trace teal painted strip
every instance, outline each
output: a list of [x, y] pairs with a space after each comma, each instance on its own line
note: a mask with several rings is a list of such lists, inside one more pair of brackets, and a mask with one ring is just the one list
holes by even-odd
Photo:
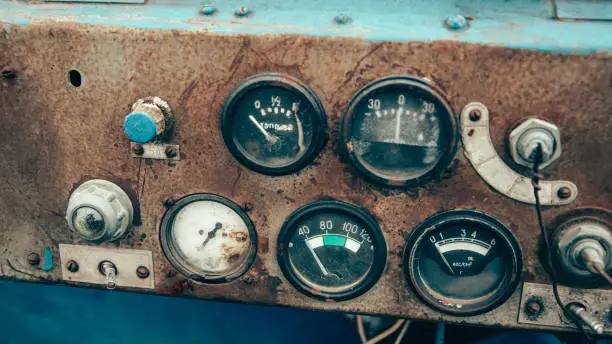
[[344, 246], [346, 242], [346, 237], [338, 235], [324, 235], [323, 237], [324, 245], [327, 246]]
[[50, 249], [51, 248], [45, 248], [44, 253], [43, 271], [50, 271], [53, 267], [53, 260], [52, 253]]
[[[210, 4], [217, 10], [211, 15], [201, 15], [201, 1], [150, 0], [144, 5], [108, 4], [27, 3], [0, 0], [0, 21], [22, 25], [29, 25], [42, 20], [51, 20], [152, 29], [175, 29], [227, 34], [302, 34], [320, 36], [360, 37], [372, 41], [415, 41], [426, 42], [446, 40], [557, 52], [587, 53], [612, 50], [612, 22], [589, 22], [551, 21], [552, 11], [548, 1], [540, 0], [505, 1], [497, 0], [440, 0], [433, 2], [413, 0], [398, 1], [394, 0], [290, 0], [282, 1], [256, 0], [228, 0]], [[455, 14], [461, 14], [470, 19], [469, 28], [459, 31], [450, 30], [443, 23], [445, 18]], [[249, 15], [240, 18], [234, 14], [242, 6], [248, 7]], [[341, 14], [351, 19], [340, 25], [336, 19]]]

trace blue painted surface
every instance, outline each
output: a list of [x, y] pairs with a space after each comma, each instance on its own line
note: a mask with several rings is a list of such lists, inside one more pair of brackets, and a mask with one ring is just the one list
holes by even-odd
[[50, 271], [53, 267], [53, 260], [52, 253], [51, 249], [47, 247], [46, 249], [45, 247], [44, 254], [43, 271]]
[[151, 344], [196, 343], [201, 344], [264, 343], [268, 344], [281, 343], [358, 343], [359, 339], [353, 326], [338, 314], [281, 308], [245, 305], [108, 291], [62, 286], [56, 286], [7, 281], [0, 281], [0, 323], [3, 329], [0, 344], [27, 344], [31, 343], [58, 344], [86, 343], [91, 344], [123, 344], [144, 343]]
[[157, 127], [154, 119], [149, 113], [142, 111], [135, 111], [127, 115], [124, 121], [124, 130], [129, 139], [134, 142], [141, 143], [145, 143], [151, 141], [157, 134]]
[[[207, 4], [218, 8], [214, 15], [205, 16], [201, 14], [202, 2], [195, 0], [174, 1], [170, 0], [150, 0], [146, 5], [104, 4], [28, 3], [19, 1], [0, 0], [0, 20], [21, 25], [27, 25], [43, 20], [51, 20], [96, 24], [102, 24], [154, 29], [179, 29], [217, 33], [250, 34], [285, 33], [324, 36], [353, 36], [375, 41], [424, 41], [448, 40], [560, 52], [587, 53], [612, 50], [612, 22], [552, 21], [552, 8], [548, 0], [439, 0], [434, 2], [423, 0], [290, 0], [280, 1], [258, 0], [221, 0]], [[444, 24], [445, 18], [459, 13], [469, 19], [469, 29], [458, 31], [449, 30]], [[334, 20], [340, 13], [351, 17], [351, 23], [338, 25]], [[242, 6], [248, 6], [251, 15], [239, 17], [234, 14]]]

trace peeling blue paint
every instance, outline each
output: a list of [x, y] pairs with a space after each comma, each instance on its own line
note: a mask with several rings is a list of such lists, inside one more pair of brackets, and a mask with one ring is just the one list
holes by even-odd
[[44, 255], [43, 270], [47, 272], [48, 271], [50, 271], [53, 267], [53, 258], [52, 254], [51, 249], [47, 247], [44, 251]]
[[[146, 5], [106, 4], [29, 3], [0, 0], [0, 21], [23, 25], [29, 25], [44, 20], [50, 20], [152, 29], [175, 29], [228, 34], [302, 34], [318, 36], [353, 36], [372, 41], [417, 41], [426, 42], [447, 40], [558, 52], [589, 53], [612, 50], [612, 22], [566, 21], [552, 21], [553, 11], [548, 0], [440, 0], [435, 2], [416, 0], [288, 0], [284, 1], [252, 0], [229, 0], [208, 4], [217, 10], [214, 16], [201, 15], [202, 2], [193, 0], [174, 1], [168, 0], [150, 0]], [[457, 31], [447, 30], [443, 19], [460, 13], [471, 22], [468, 30]], [[341, 13], [351, 18], [351, 25], [337, 25], [334, 20]], [[250, 15], [236, 18], [235, 11], [243, 6], [250, 10]]]

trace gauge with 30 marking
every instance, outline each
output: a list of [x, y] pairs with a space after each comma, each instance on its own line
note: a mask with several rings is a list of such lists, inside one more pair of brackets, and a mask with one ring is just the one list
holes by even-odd
[[240, 83], [227, 98], [222, 111], [221, 120], [222, 135], [228, 148], [237, 160], [250, 169], [268, 175], [280, 175], [292, 173], [308, 165], [317, 155], [323, 147], [327, 138], [327, 121], [324, 109], [314, 92], [300, 81], [290, 76], [272, 73], [254, 75]]
[[312, 297], [329, 301], [336, 301], [350, 299], [362, 294], [371, 288], [378, 280], [382, 274], [386, 265], [387, 246], [378, 224], [365, 210], [348, 203], [337, 201], [319, 201], [302, 207], [294, 212], [286, 221], [281, 230], [278, 241], [278, 257], [280, 266], [286, 278], [300, 291]]

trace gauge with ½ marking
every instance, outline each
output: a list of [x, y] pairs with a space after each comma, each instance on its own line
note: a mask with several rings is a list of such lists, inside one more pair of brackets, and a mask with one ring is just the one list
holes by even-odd
[[163, 252], [173, 266], [181, 273], [187, 277], [197, 281], [208, 283], [217, 283], [228, 282], [239, 277], [247, 271], [255, 258], [257, 251], [257, 238], [254, 226], [247, 214], [237, 205], [231, 201], [218, 195], [208, 194], [193, 194], [180, 199], [166, 211], [162, 219], [160, 230], [160, 241]]
[[506, 300], [515, 290], [519, 282], [522, 269], [522, 255], [518, 241], [508, 228], [494, 217], [481, 212], [470, 210], [454, 210], [439, 213], [427, 219], [413, 231], [404, 249], [403, 260], [403, 268], [407, 281], [420, 298], [433, 308], [456, 315], [470, 315], [483, 313], [495, 308]]
[[401, 186], [424, 183], [444, 171], [453, 159], [458, 139], [456, 115], [443, 93], [432, 84], [422, 79], [409, 76], [394, 76], [378, 80], [367, 85], [354, 95], [345, 113], [342, 123], [343, 150], [359, 172], [372, 181], [391, 186]]
[[279, 235], [278, 244], [278, 258], [281, 269], [288, 280], [300, 291], [312, 297], [328, 301], [336, 301], [350, 299], [362, 294], [368, 290], [378, 281], [386, 266], [387, 247], [382, 233], [376, 221], [363, 209], [348, 203], [337, 201], [320, 201], [303, 206], [295, 211], [285, 222]]
[[327, 137], [327, 121], [324, 109], [314, 92], [297, 79], [286, 75], [271, 73], [254, 75], [240, 83], [227, 97], [221, 114], [221, 130], [226, 145], [235, 158], [248, 168], [267, 175], [280, 175], [292, 173], [304, 167], [314, 160], [325, 144]]

